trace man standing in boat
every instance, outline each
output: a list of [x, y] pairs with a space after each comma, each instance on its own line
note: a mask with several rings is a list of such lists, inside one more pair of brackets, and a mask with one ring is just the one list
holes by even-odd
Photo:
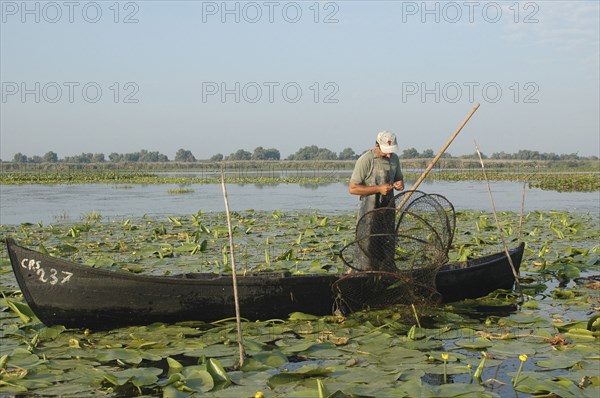
[[358, 215], [358, 224], [357, 233], [358, 247], [353, 264], [354, 268], [364, 270], [395, 270], [394, 258], [395, 242], [395, 216], [394, 189], [401, 191], [404, 187], [403, 177], [397, 152], [398, 148], [396, 137], [393, 132], [383, 131], [377, 134], [375, 148], [369, 150], [360, 156], [355, 165], [349, 184], [349, 194], [360, 195], [360, 205]]

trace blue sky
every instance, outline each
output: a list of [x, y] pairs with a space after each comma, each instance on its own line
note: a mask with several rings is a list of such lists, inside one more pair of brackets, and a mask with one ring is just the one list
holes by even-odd
[[397, 132], [400, 148], [439, 149], [477, 101], [482, 105], [448, 151], [456, 155], [474, 152], [474, 139], [484, 153], [524, 149], [561, 153], [600, 155], [599, 96], [599, 3], [595, 1], [480, 1], [470, 2], [350, 1], [164, 2], [160, 1], [104, 2], [26, 2], [1, 0], [0, 75], [2, 83], [0, 158], [10, 160], [17, 151], [32, 157], [53, 150], [61, 157], [86, 152], [131, 152], [143, 149], [162, 152], [172, 158], [178, 148], [190, 149], [200, 160], [221, 152], [227, 155], [239, 149], [253, 150], [257, 146], [278, 148], [284, 157], [305, 146], [314, 144], [338, 152], [349, 146], [359, 152], [372, 146], [377, 131], [385, 129]]

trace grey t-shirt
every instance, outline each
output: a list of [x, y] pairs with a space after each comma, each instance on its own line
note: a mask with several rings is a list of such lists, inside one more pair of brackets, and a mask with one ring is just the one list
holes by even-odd
[[362, 154], [357, 161], [349, 182], [369, 186], [373, 186], [383, 184], [392, 184], [397, 181], [402, 180], [403, 176], [400, 165], [399, 158], [394, 152], [390, 158], [384, 157], [377, 157], [374, 148]]

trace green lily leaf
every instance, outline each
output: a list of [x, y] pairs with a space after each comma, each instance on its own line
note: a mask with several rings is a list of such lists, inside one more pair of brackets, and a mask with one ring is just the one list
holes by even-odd
[[142, 361], [142, 357], [137, 350], [133, 350], [122, 348], [114, 348], [110, 349], [101, 350], [96, 354], [95, 359], [103, 363], [115, 360], [119, 360], [131, 364], [138, 364]]
[[454, 344], [459, 347], [467, 348], [472, 349], [479, 350], [493, 346], [492, 342], [487, 339], [483, 338], [476, 338], [474, 339], [463, 339], [455, 342]]
[[55, 253], [60, 256], [68, 256], [78, 252], [79, 250], [78, 248], [69, 244], [64, 244], [58, 246], [54, 248]]
[[439, 397], [489, 397], [489, 394], [485, 394], [485, 388], [482, 386], [474, 384], [453, 383], [451, 384], [445, 384], [438, 386], [433, 387], [433, 392], [432, 396]]
[[267, 380], [267, 385], [272, 388], [274, 388], [280, 385], [299, 381], [306, 378], [315, 377], [326, 376], [335, 371], [331, 368], [322, 368], [306, 366], [303, 366], [295, 372], [284, 373], [280, 373], [272, 376]]
[[106, 379], [114, 385], [119, 386], [125, 385], [126, 383], [130, 382], [137, 387], [145, 386], [154, 384], [158, 381], [158, 377], [162, 372], [162, 370], [157, 368], [143, 367], [145, 368], [134, 368], [126, 369], [122, 371], [114, 372], [107, 374]]
[[548, 360], [541, 360], [536, 362], [536, 365], [548, 369], [567, 369], [571, 368], [579, 363], [583, 358], [565, 358], [561, 356], [557, 356], [553, 358]]
[[322, 380], [321, 379], [317, 379], [317, 389], [319, 398], [326, 398], [330, 397], [330, 393], [325, 386]]
[[6, 305], [25, 323], [29, 323], [32, 319], [36, 318], [35, 315], [28, 305], [23, 303], [6, 298], [5, 301]]
[[252, 356], [252, 359], [264, 365], [268, 368], [276, 368], [285, 364], [288, 363], [288, 359], [283, 353], [278, 350], [274, 350], [270, 351], [261, 352], [257, 353]]
[[214, 380], [215, 384], [224, 384], [224, 386], [228, 386], [228, 385], [232, 384], [232, 380], [227, 374], [227, 373], [221, 365], [218, 360], [214, 359], [215, 358], [210, 358], [207, 363], [207, 370]]
[[170, 357], [166, 358], [169, 368], [169, 374], [177, 373], [181, 371], [184, 367], [180, 362]]
[[199, 366], [190, 366], [192, 367], [187, 367], [181, 372], [185, 378], [185, 386], [192, 390], [192, 391], [205, 393], [213, 389], [215, 385], [214, 380], [210, 373]]
[[163, 394], [162, 397], [165, 398], [188, 398], [192, 396], [192, 392], [184, 391], [182, 391], [178, 389], [171, 385], [167, 385], [163, 390]]

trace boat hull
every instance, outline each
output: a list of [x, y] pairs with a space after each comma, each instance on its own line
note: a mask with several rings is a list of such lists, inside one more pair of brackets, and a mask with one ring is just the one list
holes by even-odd
[[[191, 320], [214, 321], [235, 316], [234, 294], [231, 275], [219, 276], [211, 274], [187, 274], [176, 276], [150, 276], [92, 268], [43, 254], [19, 245], [13, 239], [7, 238], [6, 242], [14, 273], [27, 303], [39, 319], [46, 325], [62, 325], [75, 328], [106, 329], [130, 325], [141, 325], [156, 322], [172, 323]], [[332, 285], [340, 276], [331, 274], [293, 275], [287, 273], [262, 273], [237, 277], [239, 303], [242, 317], [253, 320], [262, 319], [287, 318], [290, 313], [298, 311], [318, 315], [332, 314], [335, 308]], [[471, 266], [461, 268], [457, 265], [449, 266], [438, 273], [436, 280], [437, 288], [446, 302], [483, 296], [499, 288], [511, 289], [514, 282], [514, 276], [502, 252]], [[524, 250], [522, 245], [510, 252], [517, 271]]]
[[512, 267], [504, 251], [465, 262], [447, 264], [440, 269], [436, 276], [436, 289], [442, 296], [444, 302], [452, 302], [467, 299], [482, 297], [498, 289], [512, 289], [515, 282], [515, 272], [518, 275], [524, 249], [524, 242], [509, 252], [512, 262]]

